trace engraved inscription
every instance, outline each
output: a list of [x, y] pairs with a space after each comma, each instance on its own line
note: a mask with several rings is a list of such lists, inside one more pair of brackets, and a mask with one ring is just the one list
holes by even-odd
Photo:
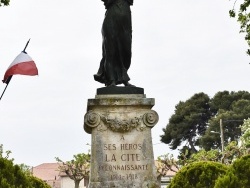
[[116, 156], [113, 154], [110, 156], [109, 157], [106, 153], [105, 158], [105, 162], [115, 162], [116, 160]]
[[148, 170], [149, 168], [148, 164], [144, 165], [101, 165], [99, 166], [99, 170], [106, 171], [124, 171], [128, 170], [126, 171], [133, 170], [137, 171], [142, 170]]
[[140, 158], [139, 160], [140, 156], [139, 154], [122, 154], [121, 156], [121, 160], [124, 161], [140, 161]]
[[104, 144], [104, 150], [116, 150], [116, 144]]
[[121, 150], [141, 150], [142, 148], [142, 144], [121, 144], [120, 147], [121, 145]]
[[138, 179], [138, 175], [136, 174], [129, 174], [121, 175], [115, 174], [110, 176], [110, 180], [133, 180]]
[[[138, 179], [139, 174], [137, 174], [141, 171], [145, 171], [150, 169], [150, 164], [145, 161], [144, 160], [142, 152], [143, 144], [141, 143], [126, 143], [127, 140], [123, 134], [119, 139], [118, 143], [107, 143], [103, 144], [103, 163], [99, 164], [98, 169], [99, 173], [105, 172], [109, 172], [109, 177], [108, 177], [110, 181], [129, 180], [133, 180]], [[133, 171], [138, 172], [138, 173], [133, 173]]]

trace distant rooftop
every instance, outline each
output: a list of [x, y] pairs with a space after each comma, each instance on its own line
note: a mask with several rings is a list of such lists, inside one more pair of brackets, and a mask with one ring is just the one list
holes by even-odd
[[51, 186], [54, 188], [59, 188], [60, 186], [60, 179], [58, 167], [59, 167], [58, 163], [44, 163], [42, 164], [32, 168], [32, 172], [34, 176], [39, 178], [46, 182]]

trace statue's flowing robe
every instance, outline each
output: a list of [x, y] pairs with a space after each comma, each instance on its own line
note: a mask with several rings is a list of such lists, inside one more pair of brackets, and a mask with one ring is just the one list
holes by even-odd
[[131, 63], [131, 57], [132, 33], [131, 12], [130, 7], [133, 3], [133, 0], [102, 0], [107, 10], [106, 12], [104, 21], [102, 27], [103, 44], [102, 45], [102, 57], [99, 68], [98, 73], [94, 75], [95, 80], [105, 84], [107, 86], [115, 82], [116, 85], [124, 83], [129, 81], [130, 79], [127, 73]]

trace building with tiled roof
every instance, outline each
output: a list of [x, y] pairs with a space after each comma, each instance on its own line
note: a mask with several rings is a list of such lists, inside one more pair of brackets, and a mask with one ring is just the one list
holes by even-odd
[[[32, 168], [32, 172], [34, 176], [39, 178], [46, 182], [48, 184], [53, 188], [73, 188], [75, 187], [74, 182], [73, 180], [69, 178], [66, 174], [61, 172], [58, 170], [59, 164], [57, 163], [44, 163], [42, 164]], [[88, 179], [83, 179], [80, 183], [79, 188], [86, 188], [88, 185]]]
[[40, 178], [41, 179], [51, 186], [53, 188], [61, 188], [61, 182], [58, 169], [58, 163], [44, 163], [42, 164], [32, 168], [32, 174], [36, 177]]

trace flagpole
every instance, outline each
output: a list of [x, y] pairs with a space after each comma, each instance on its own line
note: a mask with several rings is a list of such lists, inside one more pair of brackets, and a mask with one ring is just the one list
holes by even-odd
[[26, 53], [26, 51], [25, 51], [30, 41], [30, 39], [29, 39], [26, 44], [24, 50], [21, 52]]
[[6, 82], [6, 85], [4, 91], [3, 91], [1, 96], [0, 99], [1, 100], [8, 86], [11, 79], [12, 79], [12, 75], [11, 77], [10, 75]]
[[[10, 81], [11, 81], [13, 75], [12, 75], [8, 77], [6, 81], [3, 82], [6, 83], [6, 86], [0, 98], [0, 100], [1, 100], [8, 86]], [[25, 51], [30, 41], [30, 39], [29, 39], [26, 44], [23, 51], [21, 52], [26, 53], [26, 51]]]

